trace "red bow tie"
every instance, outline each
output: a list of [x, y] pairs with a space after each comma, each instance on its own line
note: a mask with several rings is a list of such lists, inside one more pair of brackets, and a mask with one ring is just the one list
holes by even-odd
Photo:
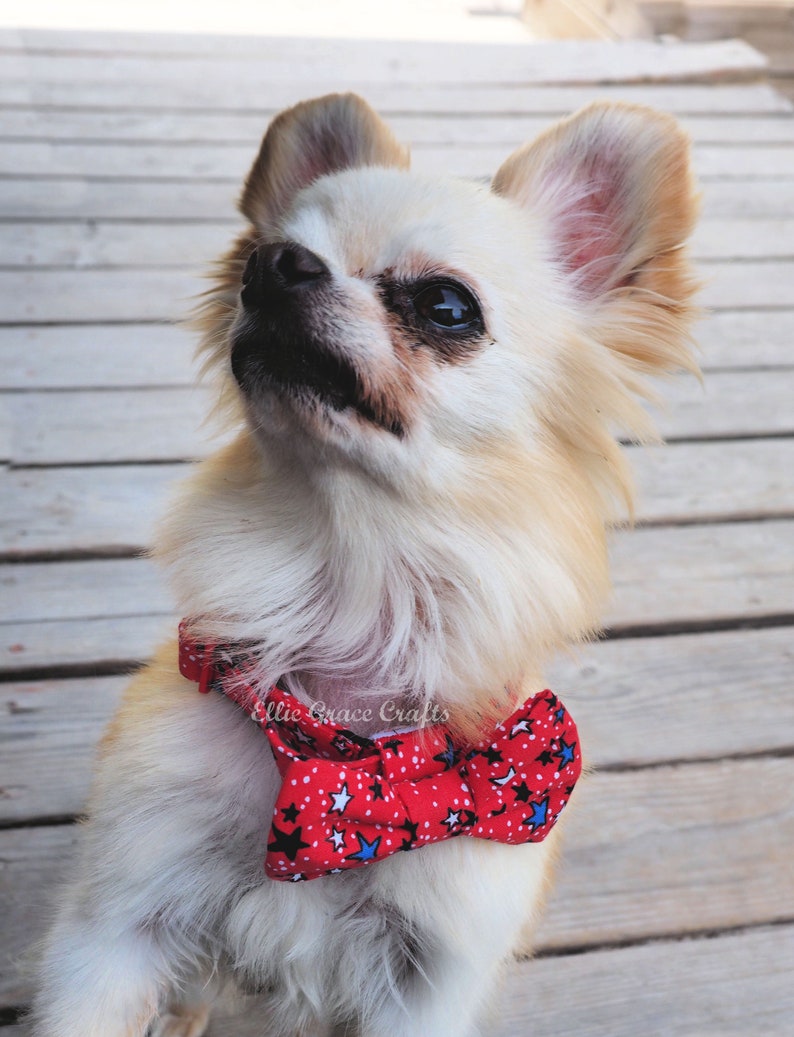
[[274, 686], [262, 697], [246, 675], [250, 668], [244, 657], [235, 658], [189, 640], [180, 625], [179, 668], [183, 676], [199, 683], [200, 691], [218, 690], [240, 705], [267, 734], [282, 779], [270, 830], [264, 870], [273, 879], [300, 881], [382, 860], [400, 850], [410, 850], [460, 834], [514, 844], [543, 841], [570, 797], [582, 769], [576, 725], [558, 698], [548, 690], [536, 695], [471, 747], [456, 746], [446, 726], [438, 725], [367, 740], [314, 713], [291, 694]]

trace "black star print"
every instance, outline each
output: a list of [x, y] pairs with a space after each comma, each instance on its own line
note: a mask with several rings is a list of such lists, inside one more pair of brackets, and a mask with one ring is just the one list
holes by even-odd
[[383, 743], [384, 749], [389, 749], [395, 756], [399, 756], [399, 747], [404, 743], [400, 740], [395, 738]]
[[376, 778], [373, 783], [373, 784], [368, 787], [372, 793], [372, 797], [373, 801], [379, 799], [383, 800], [382, 786], [380, 782]]
[[418, 823], [414, 823], [407, 821], [399, 826], [408, 833], [407, 841], [412, 844], [418, 837]]
[[498, 762], [502, 762], [503, 758], [501, 752], [493, 747], [490, 747], [481, 754], [487, 759], [490, 766]]
[[493, 817], [499, 816], [505, 812], [507, 808], [507, 803], [503, 803], [501, 808], [491, 811], [490, 816]]
[[554, 758], [551, 752], [548, 749], [541, 752], [535, 759], [543, 765], [546, 766], [553, 762]]
[[464, 819], [461, 824], [465, 827], [472, 826], [477, 823], [477, 814], [473, 811], [467, 810], [463, 810], [462, 813], [464, 815]]
[[550, 692], [549, 697], [544, 700], [549, 707], [550, 711], [556, 708], [558, 704], [558, 699], [556, 695]]
[[283, 820], [286, 822], [294, 823], [297, 819], [299, 813], [298, 809], [293, 802], [288, 808], [280, 808], [283, 816]]
[[575, 785], [571, 785], [566, 787], [566, 793], [568, 796], [572, 795], [573, 791], [574, 791]]
[[531, 794], [531, 791], [524, 780], [518, 785], [512, 786], [516, 797], [516, 801], [528, 802]]
[[292, 730], [292, 734], [296, 742], [307, 745], [311, 748], [314, 747], [316, 740], [313, 736], [306, 734], [300, 727], [296, 727]]
[[302, 826], [297, 827], [292, 833], [288, 834], [273, 824], [272, 828], [275, 838], [267, 847], [268, 851], [273, 851], [283, 853], [290, 861], [294, 862], [300, 849], [309, 847], [309, 844], [301, 840]]
[[450, 769], [455, 764], [455, 752], [452, 740], [448, 734], [445, 735], [446, 745], [445, 750], [433, 757], [434, 760], [445, 764], [446, 769]]

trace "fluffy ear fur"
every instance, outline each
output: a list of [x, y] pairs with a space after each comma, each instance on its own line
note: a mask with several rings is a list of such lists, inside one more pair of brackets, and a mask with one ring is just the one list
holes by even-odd
[[331, 95], [301, 103], [279, 114], [272, 122], [263, 140], [260, 151], [246, 181], [240, 203], [241, 212], [258, 228], [262, 228], [287, 208], [295, 193], [323, 175], [347, 169], [368, 166], [388, 166], [408, 168], [409, 152], [399, 143], [379, 116], [359, 96], [349, 93]]
[[531, 211], [535, 219], [545, 220], [553, 256], [566, 279], [576, 300], [584, 307], [591, 332], [601, 341], [619, 352], [636, 369], [655, 371], [680, 367], [695, 368], [687, 347], [687, 328], [693, 312], [687, 303], [696, 287], [683, 246], [694, 225], [699, 205], [689, 159], [689, 140], [672, 117], [650, 109], [624, 104], [595, 103], [556, 125], [508, 158], [494, 178], [492, 189]]

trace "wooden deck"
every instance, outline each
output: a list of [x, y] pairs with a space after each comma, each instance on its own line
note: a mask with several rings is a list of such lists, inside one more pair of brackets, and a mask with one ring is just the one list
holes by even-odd
[[[794, 120], [790, 105], [765, 82], [762, 61], [742, 44], [477, 46], [395, 44], [4, 31], [0, 33], [0, 294], [0, 414], [2, 758], [0, 762], [0, 1037], [25, 1037], [18, 1013], [30, 995], [27, 962], [73, 842], [88, 783], [91, 751], [133, 664], [145, 658], [172, 619], [158, 574], [141, 555], [170, 482], [209, 445], [199, 426], [208, 397], [193, 385], [190, 338], [169, 322], [186, 314], [202, 268], [233, 235], [238, 185], [269, 116], [288, 102], [341, 86], [359, 89], [413, 145], [417, 167], [484, 177], [514, 147], [558, 116], [597, 96], [645, 101], [678, 114], [693, 135], [705, 202], [694, 246], [706, 280], [703, 301], [713, 312], [700, 329], [705, 388], [685, 379], [664, 389], [670, 406], [658, 419], [670, 445], [633, 453], [640, 489], [637, 530], [614, 538], [615, 593], [605, 638], [549, 676], [576, 712], [596, 769], [570, 822], [564, 867], [540, 931], [538, 960], [517, 964], [494, 1016], [493, 1037], [708, 1037], [794, 1035], [794, 478]], [[213, 1023], [213, 1037], [255, 1037], [255, 1024], [225, 1019]]]

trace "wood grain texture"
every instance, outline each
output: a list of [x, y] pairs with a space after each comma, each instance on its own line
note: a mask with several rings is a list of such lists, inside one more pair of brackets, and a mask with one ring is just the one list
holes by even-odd
[[193, 359], [197, 337], [180, 325], [155, 324], [109, 325], [105, 324], [0, 326], [0, 389], [71, 389], [191, 386], [198, 380], [198, 366]]

